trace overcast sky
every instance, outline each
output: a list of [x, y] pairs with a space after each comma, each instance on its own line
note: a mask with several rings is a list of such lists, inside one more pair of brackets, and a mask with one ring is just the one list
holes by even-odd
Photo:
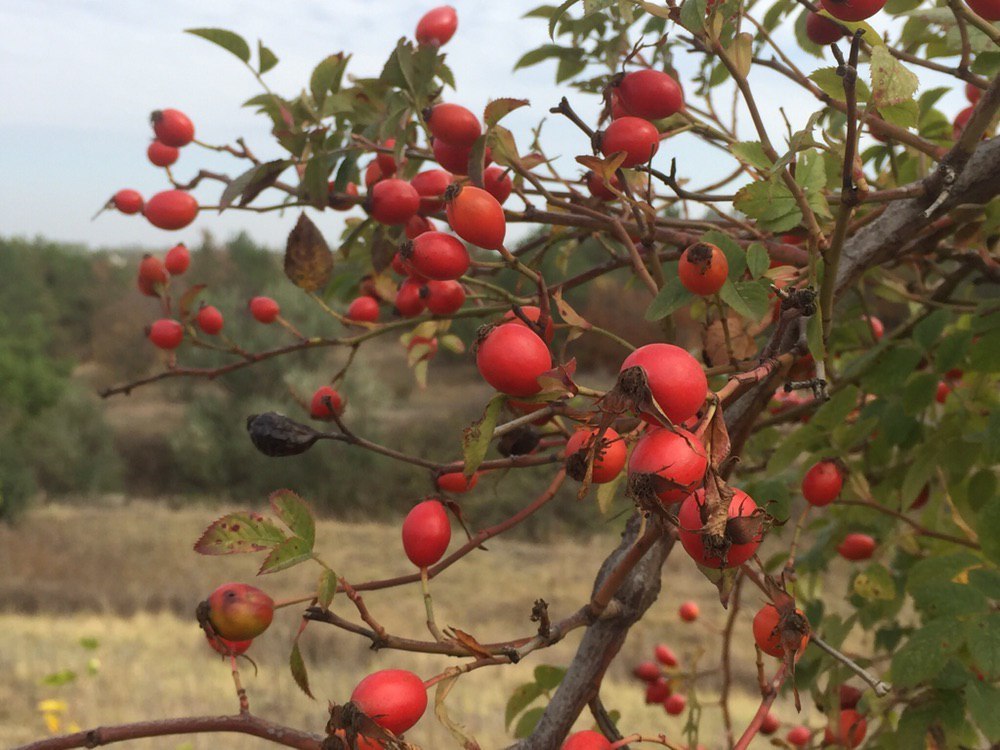
[[[306, 85], [313, 66], [327, 55], [342, 50], [354, 54], [348, 73], [375, 76], [398, 37], [411, 34], [420, 15], [437, 3], [408, 0], [244, 0], [237, 2], [194, 0], [0, 0], [0, 235], [34, 235], [104, 247], [139, 243], [153, 247], [196, 238], [202, 228], [226, 237], [243, 228], [266, 244], [281, 247], [295, 216], [257, 215], [232, 211], [222, 215], [204, 214], [184, 232], [168, 233], [151, 227], [143, 218], [106, 213], [93, 222], [90, 217], [118, 188], [133, 187], [147, 197], [167, 187], [163, 172], [149, 164], [144, 153], [151, 134], [147, 121], [150, 110], [172, 106], [186, 112], [195, 122], [199, 139], [212, 143], [230, 142], [242, 134], [263, 158], [281, 155], [269, 142], [268, 121], [238, 105], [258, 92], [257, 84], [236, 58], [203, 40], [182, 33], [184, 28], [220, 26], [239, 32], [253, 44], [260, 37], [281, 59], [268, 78], [273, 89], [289, 96]], [[554, 65], [547, 63], [512, 73], [513, 64], [524, 52], [548, 41], [545, 21], [520, 17], [544, 0], [451, 0], [459, 14], [459, 31], [446, 48], [459, 90], [446, 96], [480, 113], [488, 98], [515, 96], [530, 99], [532, 106], [505, 120], [526, 144], [529, 130], [562, 95], [554, 84]], [[763, 68], [750, 73], [772, 135], [780, 142], [783, 125], [776, 105], [781, 104], [794, 124], [799, 126], [818, 105]], [[683, 135], [662, 145], [658, 161], [665, 169], [671, 156], [677, 156], [681, 173], [710, 179], [732, 165], [714, 151]], [[550, 115], [542, 138], [550, 155], [560, 155], [569, 173], [579, 171], [572, 158], [588, 148], [579, 131]], [[246, 164], [189, 146], [175, 167], [175, 176], [185, 180], [202, 166], [238, 175]], [[215, 204], [222, 189], [215, 183], [196, 191], [201, 203]], [[588, 117], [597, 111], [597, 97], [575, 97], [574, 104]], [[318, 222], [333, 237], [340, 218], [326, 211]], [[695, 58], [677, 60], [688, 91]], [[945, 109], [952, 114], [965, 105], [957, 92], [945, 100]], [[800, 54], [806, 71], [827, 63]]]

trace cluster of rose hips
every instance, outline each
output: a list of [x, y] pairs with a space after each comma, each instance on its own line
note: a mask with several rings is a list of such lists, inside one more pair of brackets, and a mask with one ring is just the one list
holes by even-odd
[[[854, 749], [859, 747], [864, 740], [867, 730], [867, 719], [855, 709], [862, 696], [861, 690], [849, 685], [840, 685], [839, 690], [839, 716], [835, 731], [828, 725], [824, 730], [823, 745]], [[785, 738], [790, 746], [803, 748], [809, 746], [814, 732], [804, 725], [797, 725], [789, 730]], [[769, 713], [762, 724], [761, 729], [762, 734], [771, 734], [778, 729], [779, 723]]]
[[[139, 265], [136, 281], [138, 288], [142, 294], [164, 300], [164, 307], [169, 311], [168, 290], [171, 279], [184, 274], [190, 266], [190, 252], [182, 242], [170, 249], [162, 259], [150, 254], [144, 255]], [[174, 318], [164, 317], [153, 322], [147, 329], [148, 338], [158, 348], [170, 351], [180, 346], [184, 337], [184, 323]], [[191, 321], [206, 335], [220, 335], [224, 325], [224, 316], [215, 306], [202, 303]], [[248, 304], [249, 313], [259, 322], [269, 325], [280, 318], [280, 308], [277, 302], [269, 297], [258, 296], [251, 299]]]
[[[679, 662], [672, 649], [663, 643], [654, 647], [654, 660], [643, 662], [634, 667], [633, 675], [646, 684], [645, 702], [650, 705], [661, 704], [668, 715], [681, 715], [686, 706], [686, 699], [682, 694], [673, 692], [672, 670], [678, 666]], [[699, 608], [695, 602], [687, 601], [679, 607], [679, 618], [685, 622], [695, 622], [699, 615]]]
[[[193, 222], [199, 211], [197, 200], [187, 191], [176, 189], [160, 192], [145, 202], [139, 192], [131, 189], [121, 189], [112, 198], [109, 204], [124, 214], [142, 213], [152, 225], [164, 230], [176, 230], [184, 228]], [[158, 167], [169, 168], [179, 157], [179, 149], [191, 143], [194, 139], [195, 130], [192, 121], [181, 111], [169, 108], [152, 112], [151, 119], [155, 137], [146, 151], [151, 163]]]

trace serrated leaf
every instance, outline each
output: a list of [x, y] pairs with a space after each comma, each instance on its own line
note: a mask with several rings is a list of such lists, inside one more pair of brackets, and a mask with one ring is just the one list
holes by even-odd
[[535, 682], [530, 683], [526, 683], [516, 688], [508, 700], [505, 711], [505, 727], [509, 730], [511, 721], [536, 699], [543, 694], [542, 688]]
[[647, 321], [655, 321], [666, 317], [695, 299], [695, 295], [685, 288], [675, 272], [667, 277], [666, 283], [649, 305], [644, 316]]
[[892, 679], [895, 688], [912, 687], [936, 677], [944, 667], [947, 659], [961, 647], [964, 641], [961, 630], [956, 628], [954, 619], [938, 619], [927, 623], [921, 628], [913, 632], [910, 637], [895, 653], [892, 660]]
[[293, 284], [307, 291], [316, 291], [322, 289], [329, 282], [333, 267], [333, 255], [323, 236], [313, 222], [303, 212], [288, 237], [284, 259], [284, 273]]
[[549, 59], [558, 59], [560, 60], [579, 57], [580, 51], [571, 47], [565, 47], [554, 44], [547, 44], [541, 46], [526, 53], [515, 63], [514, 70], [535, 65]]
[[765, 247], [760, 243], [754, 241], [747, 249], [746, 256], [747, 266], [753, 279], [760, 279], [770, 266], [770, 257]]
[[740, 160], [754, 167], [764, 170], [770, 170], [773, 163], [770, 158], [766, 155], [762, 144], [758, 141], [745, 141], [731, 144], [729, 147], [730, 152]]
[[728, 278], [719, 293], [722, 300], [728, 305], [739, 315], [752, 321], [758, 321], [766, 315], [769, 309], [768, 290], [758, 281], [738, 281], [734, 282]]
[[277, 56], [259, 40], [258, 43], [258, 55], [259, 61], [258, 72], [261, 74], [265, 73], [274, 68], [278, 62]]
[[333, 601], [338, 587], [338, 582], [336, 572], [329, 570], [324, 570], [319, 577], [316, 596], [318, 605], [327, 610]]
[[[808, 76], [822, 91], [838, 101], [845, 101], [846, 96], [843, 86], [843, 78], [838, 75], [835, 67], [826, 67], [815, 70]], [[871, 99], [871, 90], [865, 81], [857, 78], [855, 86], [855, 93], [859, 103], [868, 103]]]
[[797, 205], [794, 197], [785, 185], [777, 179], [770, 179], [750, 183], [737, 191], [733, 204], [735, 208], [750, 217], [757, 219], [761, 226], [771, 232], [780, 232], [787, 231], [799, 225], [802, 220], [802, 214]]
[[310, 509], [300, 496], [290, 490], [284, 489], [273, 492], [269, 497], [270, 504], [275, 514], [289, 529], [293, 534], [304, 539], [311, 547], [314, 543], [315, 537], [315, 521]]
[[248, 43], [239, 35], [229, 30], [218, 28], [194, 28], [185, 30], [185, 32], [205, 39], [229, 51], [244, 62], [249, 63], [251, 53]]
[[464, 463], [464, 476], [471, 477], [484, 459], [488, 450], [501, 408], [506, 399], [502, 394], [498, 394], [490, 400], [481, 419], [463, 430], [463, 443], [462, 447]]
[[504, 117], [511, 112], [522, 107], [528, 106], [530, 103], [527, 99], [501, 98], [489, 102], [485, 108], [483, 118], [487, 128], [493, 127]]
[[315, 700], [309, 686], [308, 673], [296, 638], [290, 655], [289, 662], [291, 672], [296, 685], [309, 697]]
[[884, 106], [897, 105], [913, 99], [919, 84], [917, 76], [909, 70], [882, 45], [872, 50], [870, 68], [871, 74], [873, 101], [880, 111]]
[[529, 710], [522, 714], [514, 730], [514, 737], [520, 739], [529, 736], [534, 730], [541, 718], [544, 712], [544, 707], [536, 707]]
[[700, 241], [715, 245], [721, 249], [725, 255], [729, 266], [728, 278], [734, 281], [742, 278], [746, 267], [746, 254], [742, 247], [728, 234], [713, 229], [701, 235]]
[[312, 545], [300, 537], [290, 537], [273, 548], [264, 560], [259, 570], [258, 575], [273, 573], [288, 569], [313, 558]]
[[194, 546], [196, 552], [207, 555], [234, 554], [256, 552], [272, 548], [286, 539], [285, 534], [271, 521], [258, 514], [246, 512], [239, 512], [224, 516], [213, 522], [203, 533]]

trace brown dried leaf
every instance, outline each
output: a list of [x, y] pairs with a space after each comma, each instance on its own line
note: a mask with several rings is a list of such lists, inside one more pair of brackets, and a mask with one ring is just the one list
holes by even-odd
[[326, 286], [330, 279], [333, 268], [333, 255], [321, 233], [303, 211], [288, 238], [284, 260], [284, 270], [287, 277], [297, 286], [307, 291], [316, 291]]
[[563, 320], [570, 325], [584, 330], [588, 330], [592, 328], [592, 324], [585, 319], [574, 310], [563, 298], [561, 289], [557, 289], [553, 295], [558, 310]]
[[[755, 324], [731, 312], [727, 317], [733, 356], [736, 360], [749, 359], [757, 353], [758, 348], [751, 331]], [[721, 320], [715, 320], [703, 331], [703, 347], [706, 361], [713, 365], [720, 365], [728, 363], [730, 359], [726, 344], [724, 328]]]
[[491, 658], [493, 655], [486, 647], [481, 644], [470, 634], [456, 628], [449, 627], [444, 629], [444, 634], [458, 642], [470, 652], [470, 654], [484, 658]]

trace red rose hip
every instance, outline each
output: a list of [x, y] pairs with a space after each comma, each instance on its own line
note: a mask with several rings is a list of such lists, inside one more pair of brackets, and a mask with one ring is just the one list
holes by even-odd
[[[734, 567], [746, 562], [756, 551], [761, 541], [761, 534], [753, 535], [749, 541], [726, 539], [730, 544], [723, 560], [720, 550], [711, 550], [706, 548], [706, 541], [700, 532], [705, 522], [702, 516], [705, 501], [704, 490], [700, 490], [683, 501], [678, 515], [679, 523], [679, 537], [683, 547], [698, 564], [713, 568]], [[734, 492], [728, 511], [729, 518], [750, 517], [758, 508], [753, 499], [740, 489], [733, 488]]]
[[156, 194], [146, 203], [144, 213], [148, 221], [158, 228], [168, 230], [176, 230], [184, 228], [193, 222], [197, 216], [199, 209], [198, 201], [186, 191], [174, 189]]
[[659, 148], [659, 131], [648, 121], [637, 117], [625, 116], [613, 121], [603, 133], [601, 140], [601, 151], [607, 157], [617, 152], [625, 152], [626, 156], [621, 167], [632, 167], [648, 162]]
[[[595, 452], [591, 480], [595, 484], [603, 484], [611, 481], [619, 475], [626, 462], [627, 450], [624, 442], [613, 428], [606, 428]], [[566, 458], [567, 474], [581, 482], [585, 476], [588, 456], [599, 431], [597, 428], [582, 428], [573, 433], [567, 442], [564, 454]]]
[[249, 309], [253, 317], [259, 322], [266, 324], [272, 323], [277, 319], [280, 314], [280, 307], [276, 301], [271, 298], [263, 296], [259, 296], [251, 299], [249, 303]]
[[641, 498], [649, 498], [653, 496], [665, 505], [680, 502], [702, 485], [708, 465], [707, 455], [701, 443], [687, 430], [681, 429], [654, 428], [647, 431], [636, 444], [629, 459], [629, 487], [634, 496]]
[[571, 734], [561, 746], [561, 750], [609, 750], [612, 746], [611, 742], [599, 732], [592, 730], [585, 730]]
[[160, 349], [169, 350], [175, 349], [182, 343], [184, 332], [183, 327], [178, 321], [171, 319], [161, 319], [156, 321], [150, 326], [148, 336], [151, 342]]
[[168, 146], [157, 140], [153, 140], [147, 149], [147, 156], [150, 162], [156, 166], [161, 167], [168, 167], [175, 163], [179, 156], [179, 150], [174, 147]]
[[425, 112], [426, 122], [431, 133], [436, 140], [441, 140], [458, 147], [471, 147], [482, 133], [480, 122], [469, 109], [453, 103], [442, 103], [434, 106]]
[[683, 92], [675, 79], [665, 72], [648, 69], [628, 73], [621, 80], [618, 91], [622, 105], [634, 116], [650, 120], [665, 118], [677, 113], [683, 108]]
[[442, 46], [450, 40], [457, 29], [458, 19], [456, 10], [451, 6], [441, 6], [432, 9], [422, 16], [416, 27], [415, 36], [418, 43], [424, 45]]
[[479, 371], [487, 382], [500, 392], [517, 397], [524, 397], [536, 394], [542, 389], [536, 378], [552, 368], [551, 355], [544, 341], [524, 325], [508, 323], [494, 328], [479, 345], [476, 358]]
[[402, 540], [405, 553], [413, 564], [421, 568], [428, 567], [438, 562], [446, 551], [451, 538], [451, 528], [448, 515], [442, 503], [437, 500], [428, 500], [415, 506], [407, 515], [402, 526]]
[[379, 305], [377, 300], [370, 296], [364, 295], [353, 300], [349, 305], [345, 316], [348, 320], [363, 322], [377, 322], [379, 315]]
[[815, 45], [824, 46], [832, 44], [845, 36], [844, 28], [830, 19], [818, 13], [808, 12], [806, 19], [805, 27], [807, 36]]
[[184, 113], [174, 109], [164, 109], [152, 112], [151, 120], [157, 139], [166, 146], [177, 148], [185, 146], [194, 139], [194, 127], [192, 122]]
[[406, 731], [418, 722], [427, 708], [427, 696], [423, 681], [414, 673], [404, 670], [387, 669], [376, 672], [364, 678], [355, 688], [351, 695], [351, 701], [380, 726], [397, 735]]
[[448, 202], [446, 212], [448, 221], [455, 233], [464, 240], [484, 249], [496, 250], [502, 247], [506, 230], [506, 222], [503, 210], [499, 202], [489, 192], [476, 187], [466, 185]]
[[723, 251], [718, 247], [710, 243], [700, 242], [686, 248], [678, 263], [678, 276], [683, 286], [692, 293], [704, 296], [714, 295], [722, 288], [728, 277], [728, 261]]
[[315, 419], [326, 420], [332, 420], [335, 415], [340, 415], [343, 411], [345, 405], [342, 396], [335, 389], [330, 386], [322, 386], [314, 392], [310, 405], [310, 416]]
[[134, 190], [128, 189], [124, 189], [116, 192], [111, 201], [115, 208], [122, 213], [129, 214], [135, 214], [140, 212], [143, 207], [143, 200], [141, 194]]
[[428, 279], [439, 280], [459, 279], [468, 269], [470, 264], [470, 258], [467, 250], [463, 243], [453, 236], [441, 232], [431, 231], [417, 236], [408, 246], [404, 245], [401, 249], [402, 256], [418, 274]]
[[839, 467], [833, 461], [822, 461], [809, 468], [802, 482], [802, 493], [807, 502], [814, 506], [821, 507], [829, 504], [837, 498], [842, 488], [843, 480]]
[[203, 332], [209, 335], [216, 335], [221, 332], [224, 322], [222, 314], [216, 307], [209, 305], [204, 305], [200, 308], [196, 318], [196, 323]]
[[416, 214], [420, 206], [420, 197], [416, 190], [406, 181], [393, 178], [381, 180], [373, 185], [370, 191], [369, 199], [371, 216], [380, 223], [388, 225], [401, 225], [406, 223], [410, 218]]
[[[621, 371], [634, 367], [641, 367], [645, 373], [648, 384], [653, 397], [667, 418], [674, 424], [680, 424], [696, 414], [703, 404], [708, 390], [707, 378], [700, 364], [686, 350], [670, 344], [656, 343], [641, 347], [629, 355], [622, 364]], [[660, 424], [660, 420], [653, 414], [642, 413], [641, 418], [651, 424]]]
[[837, 548], [838, 553], [844, 558], [851, 561], [860, 561], [870, 559], [875, 551], [877, 544], [875, 539], [869, 535], [858, 533], [852, 533], [847, 535]]
[[167, 271], [173, 276], [182, 275], [188, 268], [190, 264], [190, 252], [184, 244], [178, 244], [169, 250], [164, 259], [164, 265]]

